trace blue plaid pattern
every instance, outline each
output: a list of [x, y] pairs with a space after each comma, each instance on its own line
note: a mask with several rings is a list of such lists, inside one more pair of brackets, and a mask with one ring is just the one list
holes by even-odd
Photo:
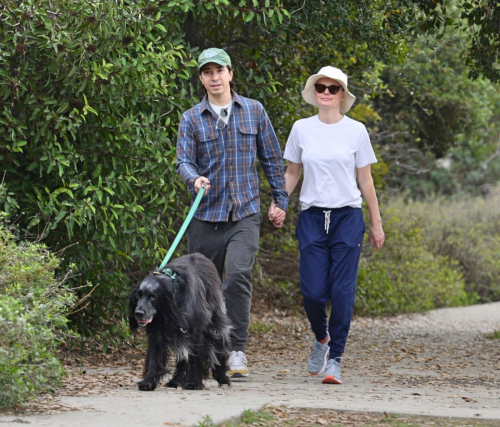
[[240, 96], [232, 90], [233, 104], [227, 126], [221, 130], [215, 127], [217, 116], [210, 107], [207, 96], [197, 105], [185, 112], [182, 116], [179, 128], [177, 144], [177, 171], [193, 196], [192, 202], [195, 196], [194, 181], [202, 175], [210, 180], [211, 188], [202, 199], [195, 216], [199, 220], [213, 222], [227, 222], [231, 211], [233, 220], [238, 220], [260, 211], [259, 182], [256, 161], [257, 157], [263, 168], [265, 176], [270, 184], [273, 196], [277, 206], [284, 210], [288, 208], [288, 197], [285, 187], [284, 169], [280, 146], [266, 111], [260, 102]]

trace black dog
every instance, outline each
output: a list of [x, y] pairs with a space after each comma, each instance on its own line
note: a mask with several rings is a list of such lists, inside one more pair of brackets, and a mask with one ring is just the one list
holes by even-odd
[[176, 355], [176, 371], [166, 386], [197, 390], [204, 389], [203, 380], [207, 378], [210, 371], [221, 387], [224, 384], [230, 385], [230, 380], [227, 374], [227, 362], [231, 327], [221, 289], [221, 282], [215, 266], [209, 259], [198, 253], [180, 257], [168, 264], [165, 273], [155, 272], [146, 277], [130, 296], [130, 306], [129, 321], [131, 329], [135, 330], [139, 326], [145, 327], [149, 340], [143, 378], [138, 384], [140, 390], [151, 391], [156, 388], [162, 376], [167, 373], [167, 359], [169, 349]]

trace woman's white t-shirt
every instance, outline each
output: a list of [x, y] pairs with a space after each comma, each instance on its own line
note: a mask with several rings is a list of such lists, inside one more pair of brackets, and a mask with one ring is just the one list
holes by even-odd
[[302, 211], [312, 206], [328, 208], [337, 208], [349, 206], [361, 209], [362, 201], [361, 194], [356, 181], [356, 169], [372, 164], [377, 162], [366, 128], [362, 123], [345, 116], [338, 122], [334, 124], [326, 124], [320, 121], [318, 115], [309, 118], [298, 120], [294, 124], [286, 145], [284, 156], [286, 160], [303, 165], [304, 177], [300, 197]]

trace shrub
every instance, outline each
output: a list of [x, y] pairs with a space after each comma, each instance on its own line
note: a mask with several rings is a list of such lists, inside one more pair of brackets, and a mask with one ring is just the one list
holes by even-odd
[[391, 202], [392, 208], [397, 210], [401, 223], [413, 223], [421, 232], [423, 244], [435, 255], [444, 256], [457, 262], [461, 268], [468, 293], [478, 293], [481, 302], [500, 301], [500, 232], [500, 187], [492, 190], [489, 195], [485, 197], [437, 198], [423, 202], [414, 202], [406, 204], [400, 200]]
[[55, 276], [55, 271], [59, 265], [59, 260], [42, 245], [23, 242], [17, 244], [9, 230], [0, 221], [0, 322], [2, 326], [0, 333], [0, 409], [4, 410], [17, 407], [40, 393], [50, 391], [60, 384], [60, 380], [64, 372], [62, 367], [56, 356], [57, 348], [69, 334], [65, 327], [67, 322], [66, 317], [69, 307], [74, 303], [74, 296]]
[[[191, 19], [205, 17], [212, 25], [233, 14], [235, 9], [226, 2], [188, 1], [152, 2], [148, 0], [98, 1], [6, 0], [0, 6], [0, 160], [8, 193], [2, 208], [12, 216], [20, 216], [19, 222], [22, 232], [35, 234], [56, 251], [66, 247], [64, 265], [71, 261], [77, 263], [83, 285], [88, 281], [97, 286], [88, 301], [89, 305], [72, 320], [92, 335], [114, 324], [125, 313], [131, 282], [162, 260], [187, 207], [188, 195], [175, 173], [175, 143], [180, 114], [198, 101], [193, 83], [197, 81], [198, 42], [188, 42], [194, 31], [188, 28]], [[267, 73], [262, 77], [257, 73], [248, 88], [264, 93], [272, 93], [276, 85]], [[239, 11], [238, 24], [263, 19], [252, 11]], [[262, 11], [272, 22], [278, 23], [275, 12], [282, 18], [281, 8], [274, 4]]]
[[426, 246], [423, 231], [412, 221], [401, 221], [398, 209], [385, 210], [384, 216], [386, 239], [386, 244], [381, 251], [362, 257], [359, 268], [358, 279], [358, 287], [355, 306], [356, 315], [390, 315], [394, 314], [424, 311], [440, 307], [447, 307], [467, 304], [475, 301], [475, 297], [469, 296], [465, 290], [465, 283], [458, 262], [447, 257], [435, 254]]

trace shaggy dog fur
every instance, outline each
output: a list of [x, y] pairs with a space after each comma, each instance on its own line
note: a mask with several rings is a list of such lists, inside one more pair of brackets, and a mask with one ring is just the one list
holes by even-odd
[[213, 263], [203, 255], [196, 253], [178, 258], [167, 265], [176, 275], [176, 278], [156, 272], [146, 277], [130, 296], [130, 306], [129, 321], [131, 329], [135, 330], [138, 326], [145, 327], [149, 340], [142, 381], [138, 383], [139, 390], [151, 391], [156, 388], [162, 376], [167, 373], [167, 361], [169, 350], [176, 354], [176, 370], [166, 386], [197, 390], [204, 389], [203, 381], [208, 377], [210, 371], [221, 387], [224, 384], [230, 385], [230, 380], [227, 374], [227, 363], [229, 344], [230, 321], [227, 316], [219, 276]]

